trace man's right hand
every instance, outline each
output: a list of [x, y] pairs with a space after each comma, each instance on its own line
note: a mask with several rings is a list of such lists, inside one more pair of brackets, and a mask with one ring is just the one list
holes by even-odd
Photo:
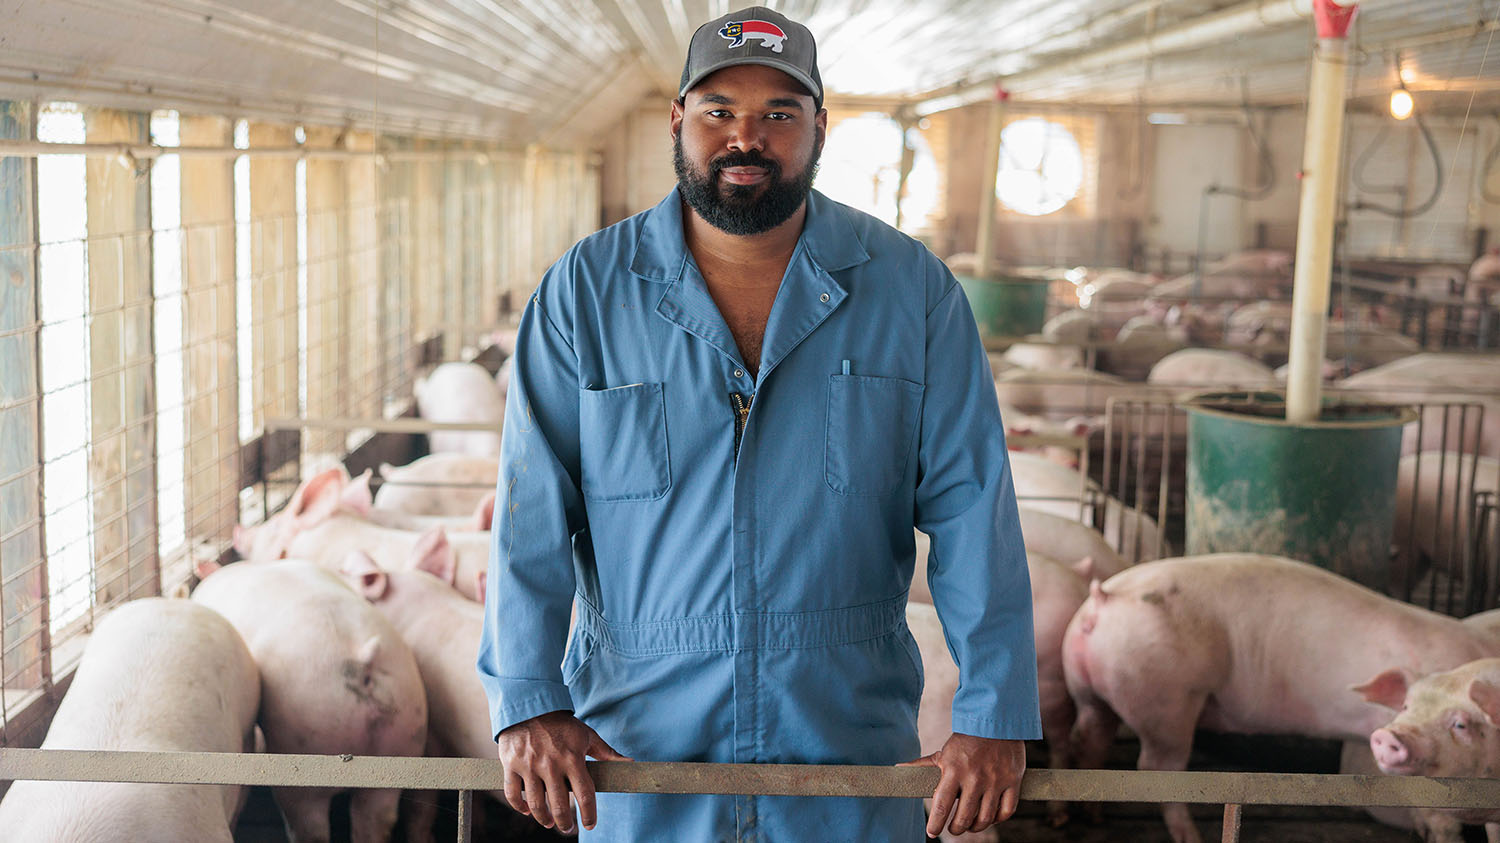
[[522, 814], [528, 814], [543, 826], [567, 833], [573, 832], [573, 816], [569, 803], [569, 790], [577, 800], [581, 822], [585, 828], [592, 829], [596, 821], [595, 794], [593, 783], [585, 765], [585, 755], [599, 760], [622, 761], [632, 760], [615, 751], [598, 734], [567, 711], [555, 711], [515, 724], [500, 732], [497, 738], [499, 757], [506, 769], [505, 795], [511, 807]]

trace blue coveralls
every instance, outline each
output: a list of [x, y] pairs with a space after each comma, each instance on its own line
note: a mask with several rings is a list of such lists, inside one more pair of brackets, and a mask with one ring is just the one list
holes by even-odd
[[[932, 536], [929, 584], [962, 679], [953, 707], [953, 731], [990, 738], [1035, 739], [1040, 733], [1029, 581], [1005, 444], [989, 367], [966, 298], [945, 266], [920, 244], [875, 219], [812, 192], [803, 231], [768, 318], [758, 376], [751, 376], [684, 242], [680, 196], [675, 190], [659, 206], [581, 240], [547, 272], [522, 317], [508, 401], [479, 670], [490, 701], [494, 732], [546, 712], [571, 709], [618, 751], [642, 761], [891, 764], [918, 757], [916, 713], [922, 685], [922, 665], [904, 613], [914, 560], [913, 525]], [[914, 799], [605, 795], [599, 796], [598, 827], [584, 841], [914, 841], [923, 839], [923, 805]], [[567, 633], [576, 592], [577, 621]]]

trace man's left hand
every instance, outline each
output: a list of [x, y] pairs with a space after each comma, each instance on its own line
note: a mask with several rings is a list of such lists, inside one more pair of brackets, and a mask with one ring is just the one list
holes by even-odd
[[1017, 808], [1021, 779], [1025, 769], [1024, 741], [989, 739], [954, 733], [940, 750], [928, 756], [897, 766], [937, 766], [941, 771], [941, 778], [935, 791], [926, 831], [929, 837], [938, 837], [946, 824], [949, 832], [955, 835], [980, 831], [1010, 818]]

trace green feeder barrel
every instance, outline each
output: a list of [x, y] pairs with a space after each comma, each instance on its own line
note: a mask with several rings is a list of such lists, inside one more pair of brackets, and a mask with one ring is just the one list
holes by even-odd
[[1045, 322], [1049, 280], [1024, 276], [998, 275], [985, 279], [960, 275], [956, 277], [964, 291], [982, 334], [991, 337], [1017, 337], [1040, 332]]
[[1186, 547], [1189, 555], [1236, 551], [1275, 554], [1309, 562], [1382, 591], [1388, 587], [1397, 472], [1403, 425], [1416, 419], [1413, 408], [1382, 405], [1326, 405], [1319, 421], [1305, 424], [1287, 423], [1283, 398], [1275, 393], [1238, 393], [1201, 394], [1183, 402], [1188, 418]]

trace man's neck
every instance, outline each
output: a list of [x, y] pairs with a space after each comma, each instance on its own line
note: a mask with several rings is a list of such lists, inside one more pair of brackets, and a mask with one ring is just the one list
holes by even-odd
[[[711, 266], [732, 266], [750, 269], [758, 267], [780, 267], [783, 271], [794, 251], [805, 221], [807, 204], [805, 200], [795, 213], [780, 225], [762, 233], [750, 235], [732, 235], [714, 227], [697, 214], [691, 207], [684, 203], [684, 236], [686, 245], [701, 269]], [[772, 277], [779, 284], [781, 274], [778, 270]], [[757, 275], [740, 276], [748, 282]]]

